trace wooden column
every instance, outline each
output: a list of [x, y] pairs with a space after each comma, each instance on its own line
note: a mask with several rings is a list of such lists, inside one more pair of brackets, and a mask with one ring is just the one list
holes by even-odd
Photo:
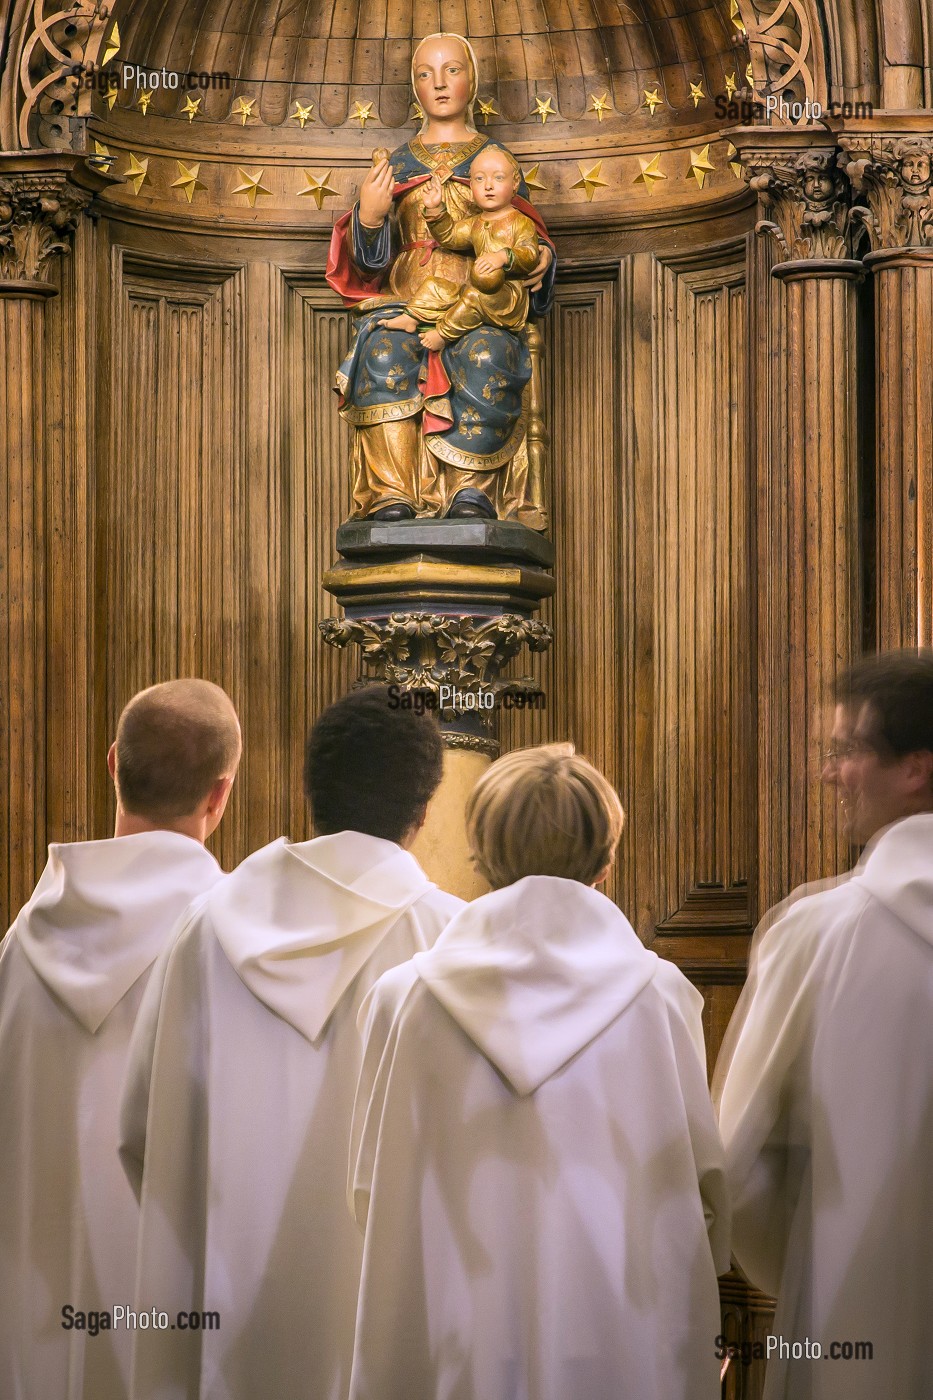
[[0, 886], [4, 895], [3, 926], [32, 889], [44, 849], [45, 813], [44, 771], [45, 661], [44, 421], [45, 411], [43, 341], [44, 302], [54, 289], [45, 284], [13, 279], [0, 282], [0, 667], [5, 695], [0, 718]]
[[[782, 260], [771, 269], [782, 288], [771, 304], [766, 343], [757, 342], [756, 391], [758, 497], [759, 865], [759, 905], [761, 912], [799, 884], [838, 872], [850, 863], [849, 847], [841, 831], [835, 794], [820, 783], [821, 755], [829, 736], [831, 682], [859, 650], [861, 624], [857, 404], [857, 286], [863, 267], [850, 257], [848, 183], [836, 163], [835, 150], [800, 133], [784, 130], [757, 134], [738, 148], [766, 216], [757, 227], [772, 236]], [[773, 376], [773, 345], [780, 345], [780, 374]]]
[[877, 426], [876, 461], [877, 641], [880, 649], [933, 644], [933, 247], [873, 252], [864, 260], [874, 273], [875, 293]]
[[91, 187], [81, 189], [67, 180], [76, 159], [47, 152], [0, 155], [0, 921], [4, 929], [32, 889], [46, 856], [46, 716], [55, 710], [56, 697], [47, 695], [46, 656], [48, 646], [46, 480], [47, 459], [45, 422], [50, 411], [46, 390], [45, 302], [57, 292], [44, 278], [51, 256], [68, 248], [79, 211], [92, 197], [93, 176], [88, 171]]
[[928, 135], [906, 132], [842, 139], [853, 184], [866, 203], [858, 207], [873, 246], [864, 263], [873, 272], [875, 305], [877, 643], [880, 649], [933, 644], [933, 333], [933, 139]]

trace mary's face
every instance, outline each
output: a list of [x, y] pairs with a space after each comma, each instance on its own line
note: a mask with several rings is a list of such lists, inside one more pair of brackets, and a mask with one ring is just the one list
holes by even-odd
[[424, 43], [418, 49], [414, 69], [415, 89], [419, 103], [427, 116], [433, 118], [448, 118], [462, 116], [468, 106], [472, 85], [470, 68], [466, 53], [456, 39], [442, 38]]

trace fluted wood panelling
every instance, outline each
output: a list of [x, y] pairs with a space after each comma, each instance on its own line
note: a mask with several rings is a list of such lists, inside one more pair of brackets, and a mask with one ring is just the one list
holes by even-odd
[[755, 855], [753, 694], [749, 642], [754, 605], [748, 464], [745, 446], [745, 277], [743, 244], [724, 265], [698, 269], [658, 264], [655, 307], [658, 453], [656, 491], [657, 773], [659, 852], [657, 909], [662, 920], [690, 920], [690, 901], [703, 900], [713, 916], [719, 900], [723, 914], [747, 923], [749, 878]]
[[244, 734], [244, 758], [230, 808], [212, 844], [225, 868], [283, 832], [298, 840], [310, 833], [301, 780], [304, 743], [309, 725], [322, 707], [347, 690], [359, 671], [358, 658], [323, 647], [315, 624], [336, 607], [320, 587], [320, 575], [334, 560], [334, 533], [349, 505], [348, 434], [337, 415], [332, 376], [347, 347], [348, 317], [322, 283], [289, 278], [274, 264], [256, 259], [238, 268], [134, 262], [116, 253], [111, 445], [103, 471], [100, 566], [106, 581], [106, 727], [109, 734], [126, 699], [142, 686], [177, 675], [201, 675], [224, 686], [238, 707]]
[[[513, 667], [514, 673], [535, 674], [546, 692], [547, 709], [504, 715], [501, 734], [503, 748], [568, 739], [609, 776], [629, 812], [637, 791], [633, 763], [632, 569], [632, 514], [630, 458], [621, 452], [621, 405], [627, 399], [625, 377], [630, 360], [619, 354], [620, 304], [628, 281], [620, 282], [616, 273], [558, 285], [554, 308], [545, 324], [545, 389], [547, 424], [551, 437], [550, 509], [557, 560], [555, 597], [546, 603], [540, 616], [554, 628], [555, 638], [551, 651]], [[636, 824], [628, 821], [617, 863], [605, 890], [628, 911], [633, 910], [638, 876], [634, 842]]]
[[288, 535], [290, 562], [286, 601], [288, 635], [286, 651], [291, 690], [287, 721], [287, 746], [295, 766], [285, 797], [289, 829], [299, 838], [310, 834], [307, 810], [301, 792], [300, 774], [304, 743], [311, 723], [324, 707], [349, 689], [362, 670], [357, 647], [342, 653], [322, 644], [317, 624], [323, 618], [340, 612], [335, 600], [321, 588], [321, 574], [335, 559], [334, 534], [338, 525], [348, 517], [350, 507], [349, 430], [338, 415], [333, 375], [348, 348], [350, 319], [320, 278], [313, 282], [298, 278], [284, 282], [284, 413], [288, 428], [285, 445]]
[[45, 516], [45, 386], [43, 344], [45, 306], [43, 300], [0, 292], [0, 664], [5, 702], [0, 713], [0, 895], [9, 917], [30, 890], [43, 857], [45, 841], [45, 763], [46, 659], [45, 636], [47, 601], [45, 558], [47, 535]]
[[841, 829], [836, 793], [820, 784], [821, 756], [832, 726], [831, 682], [858, 649], [862, 626], [858, 483], [856, 287], [843, 275], [806, 275], [781, 283], [771, 277], [771, 254], [761, 243], [753, 252], [755, 388], [755, 434], [758, 607], [758, 792], [759, 822], [758, 905], [761, 913], [801, 883], [833, 874], [851, 864], [851, 852]]
[[[530, 666], [547, 691], [547, 711], [504, 717], [503, 747], [570, 737], [617, 785], [629, 816], [618, 863], [608, 888], [646, 939], [745, 931], [750, 918], [748, 885], [755, 859], [753, 680], [754, 591], [746, 417], [745, 248], [741, 242], [694, 266], [635, 254], [612, 271], [568, 272], [547, 326], [546, 390], [557, 592], [542, 614], [556, 630], [553, 650]], [[682, 944], [684, 960], [698, 955], [697, 945]]]
[[933, 342], [933, 269], [928, 252], [905, 251], [902, 259], [879, 265], [875, 271], [876, 336], [878, 400], [877, 480], [878, 638], [881, 649], [933, 644], [933, 377], [929, 353]]
[[92, 224], [81, 219], [76, 230], [72, 255], [56, 261], [51, 279], [60, 292], [46, 304], [46, 382], [48, 401], [61, 409], [47, 418], [46, 563], [47, 594], [46, 637], [46, 838], [49, 842], [82, 839], [94, 831], [94, 792], [106, 786], [106, 744], [96, 731], [94, 669], [95, 611], [91, 585], [94, 497], [93, 444], [96, 414], [93, 387], [98, 345], [96, 290], [96, 241]]

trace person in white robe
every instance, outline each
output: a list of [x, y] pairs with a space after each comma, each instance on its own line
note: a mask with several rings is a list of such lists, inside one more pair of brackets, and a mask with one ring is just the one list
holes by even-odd
[[141, 1203], [137, 1307], [196, 1314], [199, 1327], [138, 1333], [131, 1394], [137, 1400], [346, 1400], [363, 1244], [345, 1206], [351, 1111], [363, 1053], [356, 1023], [360, 1004], [380, 974], [431, 946], [462, 902], [432, 885], [409, 850], [442, 773], [442, 739], [434, 717], [391, 708], [386, 686], [352, 692], [323, 713], [309, 735], [305, 779], [316, 836], [299, 844], [279, 839], [250, 857], [197, 907], [155, 972], [137, 1027], [122, 1107], [122, 1158]]
[[473, 858], [494, 889], [464, 908], [432, 949], [382, 977], [363, 1008], [365, 1056], [355, 1113], [348, 1197], [366, 1242], [350, 1394], [356, 1400], [710, 1400], [720, 1395], [714, 1339], [720, 1330], [717, 1276], [730, 1268], [728, 1213], [721, 1148], [706, 1079], [700, 996], [678, 969], [645, 948], [620, 910], [593, 886], [608, 874], [625, 817], [609, 782], [566, 744], [510, 753], [483, 775], [467, 806]]
[[221, 819], [239, 759], [240, 737], [235, 711], [224, 691], [206, 682], [187, 679], [155, 686], [135, 697], [123, 712], [108, 760], [118, 796], [114, 838], [52, 845], [40, 882], [5, 939], [0, 954], [0, 1395], [5, 1400], [126, 1400], [132, 1335], [122, 1324], [118, 1310], [133, 1303], [138, 1207], [119, 1164], [117, 1110], [130, 1035], [150, 969], [186, 906], [218, 881], [223, 871], [202, 844]]
[[865, 658], [840, 680], [839, 694], [853, 720], [852, 736], [839, 755], [837, 777], [849, 833], [865, 849], [848, 879], [790, 903], [759, 944], [755, 980], [739, 1002], [717, 1098], [735, 1208], [734, 1249], [739, 1264], [753, 1284], [778, 1299], [764, 1389], [769, 1400], [874, 1400], [882, 1394], [906, 1400], [928, 1397], [933, 1376], [933, 1113], [933, 653], [907, 653]]

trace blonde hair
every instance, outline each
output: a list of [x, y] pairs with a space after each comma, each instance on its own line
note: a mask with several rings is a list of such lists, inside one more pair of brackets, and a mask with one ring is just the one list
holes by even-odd
[[523, 176], [519, 163], [512, 153], [506, 148], [494, 142], [488, 142], [473, 158], [470, 165], [471, 176], [475, 163], [491, 153], [503, 156], [520, 183]]
[[[423, 37], [416, 45], [412, 55], [411, 68], [411, 86], [414, 100], [419, 101], [415, 81], [415, 70], [417, 55], [423, 45], [433, 40], [450, 38], [460, 43], [469, 66], [471, 78], [468, 104], [465, 115], [465, 123], [469, 130], [475, 130], [473, 107], [478, 88], [478, 66], [474, 50], [468, 40], [461, 35], [446, 31], [440, 31]], [[421, 128], [422, 132], [428, 121], [425, 116]]]
[[466, 806], [467, 832], [476, 867], [493, 888], [499, 888], [531, 875], [558, 876], [590, 885], [613, 860], [626, 817], [619, 798], [609, 781], [568, 742], [517, 750], [496, 761], [475, 786]]

